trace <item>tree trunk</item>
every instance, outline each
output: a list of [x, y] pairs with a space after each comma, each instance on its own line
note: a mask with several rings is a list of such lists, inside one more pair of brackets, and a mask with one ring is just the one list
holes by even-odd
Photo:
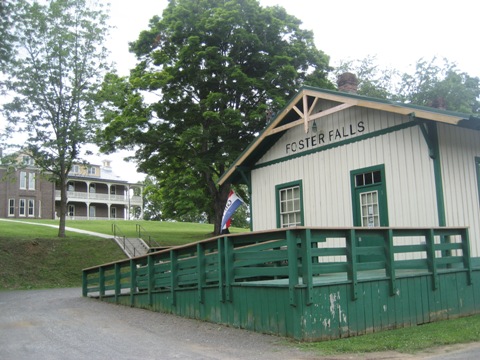
[[216, 193], [214, 196], [214, 236], [220, 235], [222, 230], [221, 226], [223, 215], [227, 201], [230, 190], [231, 187], [229, 183], [228, 184], [224, 184], [218, 188], [216, 186]]
[[60, 195], [61, 193], [60, 199], [59, 216], [60, 220], [59, 222], [58, 237], [60, 238], [64, 238], [66, 237], [65, 230], [66, 224], [67, 202], [67, 178], [63, 171], [61, 176], [59, 180], [60, 184]]

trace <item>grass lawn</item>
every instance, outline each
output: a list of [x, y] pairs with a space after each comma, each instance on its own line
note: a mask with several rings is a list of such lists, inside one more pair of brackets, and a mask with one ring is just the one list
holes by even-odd
[[[168, 222], [137, 220], [133, 221], [129, 220], [97, 220], [93, 221], [83, 220], [67, 220], [66, 225], [68, 227], [107, 234], [113, 234], [113, 225], [116, 225], [116, 230], [121, 236], [132, 237], [137, 237], [137, 225], [141, 226], [142, 237], [147, 241], [148, 236], [163, 246], [170, 246], [181, 245], [205, 239], [211, 237], [213, 232], [213, 224], [208, 224], [188, 223]], [[58, 220], [29, 220], [29, 222], [58, 225]], [[232, 233], [245, 232], [249, 230], [237, 228], [230, 228]]]
[[62, 287], [74, 287], [81, 286], [81, 269], [88, 267], [125, 258], [124, 254], [113, 240], [95, 237], [69, 232], [66, 239], [57, 237], [57, 229], [43, 226], [37, 226], [0, 221], [0, 290], [10, 289], [28, 289]]
[[[57, 238], [58, 229], [41, 225], [45, 224], [58, 226], [58, 220], [28, 220], [29, 223], [39, 224], [39, 226], [24, 223], [20, 221], [0, 221], [0, 290], [11, 289], [28, 289], [62, 287], [74, 287], [81, 286], [81, 270], [88, 267], [124, 259], [125, 255], [115, 241], [77, 233], [72, 231], [66, 231], [67, 238]], [[142, 236], [146, 241], [149, 236], [161, 245], [168, 246], [180, 245], [197, 241], [210, 237], [213, 230], [213, 225], [206, 224], [137, 221], [67, 221], [67, 227], [113, 235], [112, 226], [116, 224], [121, 233], [128, 237], [136, 237], [137, 224], [142, 226]], [[231, 229], [235, 232], [245, 232], [245, 229]]]

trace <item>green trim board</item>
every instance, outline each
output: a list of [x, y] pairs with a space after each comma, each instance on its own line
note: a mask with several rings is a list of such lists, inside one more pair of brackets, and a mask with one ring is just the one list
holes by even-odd
[[295, 187], [299, 187], [300, 207], [300, 226], [304, 226], [304, 215], [303, 192], [303, 185], [302, 180], [294, 181], [277, 185], [275, 187], [276, 211], [276, 220], [277, 228], [282, 228], [281, 213], [281, 206], [280, 191], [286, 189]]
[[444, 194], [442, 175], [441, 162], [437, 124], [433, 122], [428, 122], [427, 125], [429, 137], [432, 143], [433, 157], [433, 162], [435, 181], [435, 185], [437, 204], [437, 208], [438, 220], [439, 226], [446, 226], [446, 216]]
[[477, 180], [477, 186], [478, 190], [479, 202], [480, 204], [480, 157], [475, 157], [475, 165]]

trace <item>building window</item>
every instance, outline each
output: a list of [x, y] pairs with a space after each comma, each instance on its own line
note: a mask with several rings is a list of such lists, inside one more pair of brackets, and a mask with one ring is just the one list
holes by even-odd
[[372, 167], [351, 171], [352, 196], [353, 214], [354, 226], [371, 227], [388, 226], [388, 212], [385, 177], [385, 170], [384, 165], [380, 165]]
[[72, 165], [72, 169], [71, 171], [72, 173], [76, 173], [76, 174], [80, 172], [80, 170], [79, 165]]
[[289, 183], [276, 186], [277, 219], [277, 227], [284, 228], [296, 226], [300, 226], [304, 224], [303, 207], [303, 197], [302, 182], [299, 181]]
[[9, 203], [8, 216], [14, 216], [15, 214], [15, 199], [9, 199]]
[[21, 172], [20, 173], [20, 189], [25, 190], [27, 187], [27, 173], [23, 171]]
[[115, 195], [116, 193], [116, 186], [114, 185], [112, 185], [110, 189], [110, 194]]
[[29, 181], [28, 186], [29, 190], [35, 190], [35, 177], [36, 179], [35, 173], [29, 173], [28, 179]]
[[115, 207], [111, 207], [111, 218], [115, 219], [117, 216], [116, 209]]
[[26, 200], [24, 199], [20, 199], [19, 202], [19, 216], [25, 216], [26, 214]]
[[70, 217], [74, 217], [75, 215], [75, 206], [73, 205], [69, 205], [68, 208], [68, 216]]
[[94, 167], [88, 167], [88, 174], [91, 175], [96, 175], [96, 168]]
[[90, 184], [89, 187], [89, 192], [92, 193], [96, 193], [96, 184]]
[[28, 216], [30, 217], [34, 217], [34, 201], [33, 199], [29, 199], [28, 202]]

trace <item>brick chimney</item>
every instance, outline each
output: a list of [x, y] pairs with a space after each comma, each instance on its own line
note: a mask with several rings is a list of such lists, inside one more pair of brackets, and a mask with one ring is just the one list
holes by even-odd
[[337, 82], [338, 90], [344, 92], [353, 93], [357, 93], [358, 84], [358, 80], [355, 74], [348, 72], [342, 74], [337, 77]]

